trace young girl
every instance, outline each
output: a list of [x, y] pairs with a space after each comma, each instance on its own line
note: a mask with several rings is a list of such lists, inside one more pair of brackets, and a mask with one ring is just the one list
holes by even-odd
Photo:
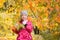
[[32, 40], [31, 31], [32, 33], [33, 27], [32, 22], [27, 19], [28, 16], [27, 11], [28, 10], [24, 10], [22, 11], [21, 12], [21, 21], [19, 23], [24, 25], [24, 28], [22, 28], [18, 31], [16, 30], [14, 31], [13, 29], [14, 32], [18, 34], [17, 40]]

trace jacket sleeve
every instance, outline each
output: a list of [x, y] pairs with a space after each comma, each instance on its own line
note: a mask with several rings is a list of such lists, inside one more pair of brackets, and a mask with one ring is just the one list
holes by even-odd
[[26, 28], [29, 33], [31, 33], [33, 29], [33, 26], [31, 21], [27, 22]]

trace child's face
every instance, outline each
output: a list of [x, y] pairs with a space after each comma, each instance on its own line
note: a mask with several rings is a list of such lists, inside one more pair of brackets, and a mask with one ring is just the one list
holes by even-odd
[[22, 20], [26, 20], [27, 18], [27, 17], [24, 13], [22, 16]]

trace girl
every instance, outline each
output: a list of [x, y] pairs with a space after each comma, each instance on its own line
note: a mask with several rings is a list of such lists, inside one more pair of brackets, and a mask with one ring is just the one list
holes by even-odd
[[18, 22], [24, 25], [24, 28], [21, 28], [18, 32], [16, 28], [15, 32], [13, 28], [13, 32], [17, 33], [18, 35], [17, 40], [32, 40], [31, 31], [32, 33], [33, 27], [32, 22], [27, 19], [28, 16], [27, 11], [28, 10], [25, 10], [21, 11], [21, 20], [22, 21]]

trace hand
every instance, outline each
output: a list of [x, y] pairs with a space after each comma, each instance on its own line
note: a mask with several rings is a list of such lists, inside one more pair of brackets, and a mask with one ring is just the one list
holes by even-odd
[[17, 29], [15, 28], [17, 27], [12, 26], [11, 29], [14, 33]]

